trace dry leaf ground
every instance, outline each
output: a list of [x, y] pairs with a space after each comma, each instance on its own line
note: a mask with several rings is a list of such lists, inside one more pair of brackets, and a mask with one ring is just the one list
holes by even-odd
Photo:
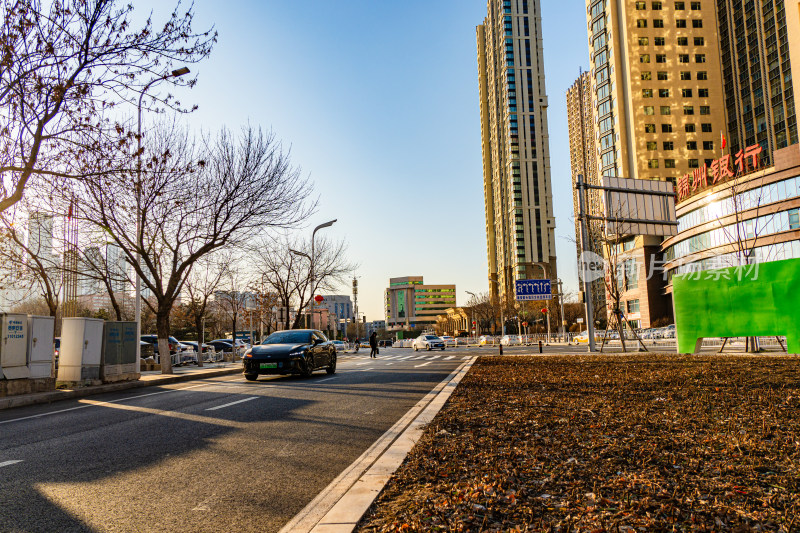
[[712, 356], [690, 357], [648, 354], [628, 356], [480, 357], [360, 523], [357, 531], [620, 531], [800, 531], [800, 358], [783, 356]]

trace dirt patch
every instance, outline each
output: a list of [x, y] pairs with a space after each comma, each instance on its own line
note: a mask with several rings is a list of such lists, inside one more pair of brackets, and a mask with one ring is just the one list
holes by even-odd
[[800, 358], [772, 357], [618, 355], [567, 357], [480, 357], [360, 523], [356, 531], [623, 531], [800, 531]]

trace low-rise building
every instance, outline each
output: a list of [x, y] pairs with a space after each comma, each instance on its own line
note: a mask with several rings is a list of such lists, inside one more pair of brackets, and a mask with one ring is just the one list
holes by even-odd
[[437, 316], [443, 313], [449, 308], [456, 306], [456, 288], [454, 284], [440, 285], [424, 285], [422, 276], [408, 276], [390, 279], [390, 286], [386, 289], [384, 305], [386, 316], [386, 328], [391, 331], [426, 329], [433, 329], [437, 321]]

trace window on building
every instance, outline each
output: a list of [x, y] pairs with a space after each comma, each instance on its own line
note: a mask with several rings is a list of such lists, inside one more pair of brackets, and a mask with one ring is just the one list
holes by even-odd
[[690, 4], [692, 10], [701, 10], [701, 2], [699, 1], [692, 1]]
[[657, 159], [652, 159], [648, 160], [648, 168], [652, 169], [656, 169], [659, 168], [659, 160]]
[[671, 151], [675, 148], [674, 147], [673, 141], [664, 141], [663, 144], [663, 150], [667, 151]]
[[637, 29], [638, 28], [647, 28], [647, 20], [645, 19], [638, 19], [636, 22]]
[[647, 37], [639, 37], [638, 40], [639, 45], [643, 46], [647, 46], [649, 43], [649, 38]]
[[671, 110], [670, 106], [660, 106], [660, 114], [663, 115], [669, 115], [671, 114]]
[[703, 141], [703, 150], [713, 150], [714, 148], [714, 142], [712, 141]]
[[704, 63], [706, 62], [706, 58], [705, 54], [695, 54], [695, 62], [698, 63]]
[[640, 63], [650, 63], [650, 55], [648, 54], [641, 54], [640, 57]]
[[654, 19], [653, 22], [653, 27], [656, 28], [664, 28], [664, 21], [661, 19]]
[[662, 123], [661, 128], [662, 133], [672, 133], [672, 125], [670, 124], [663, 124]]
[[657, 54], [656, 57], [656, 63], [666, 63], [666, 55], [664, 54]]
[[657, 79], [661, 81], [667, 81], [668, 79], [668, 73], [665, 71], [659, 71], [657, 74]]
[[701, 28], [703, 27], [701, 19], [693, 19], [692, 22], [692, 27], [696, 29]]
[[636, 313], [640, 312], [640, 302], [639, 298], [634, 300], [630, 300], [626, 302], [626, 308], [628, 313]]
[[676, 1], [674, 5], [675, 5], [675, 10], [685, 10], [685, 3], [682, 1]]
[[691, 80], [691, 72], [689, 71], [681, 71], [680, 74], [680, 80], [684, 81]]
[[694, 169], [699, 168], [699, 160], [697, 159], [689, 159], [688, 162], [688, 167]]
[[657, 46], [665, 46], [665, 38], [663, 37], [655, 37], [654, 40], [654, 45]]
[[662, 2], [660, 1], [653, 1], [651, 5], [651, 8], [654, 10], [661, 10], [662, 8]]
[[683, 99], [684, 98], [691, 98], [692, 96], [692, 89], [688, 88], [685, 88], [681, 91]]
[[652, 89], [643, 89], [642, 92], [642, 97], [645, 98], [651, 98], [653, 97], [653, 93]]
[[679, 59], [679, 63], [686, 64], [690, 63], [689, 62], [689, 54], [679, 54], [678, 59]]
[[800, 209], [796, 208], [788, 211], [788, 215], [789, 229], [794, 230], [800, 229]]
[[688, 46], [688, 37], [678, 37], [677, 42], [678, 45], [681, 46]]
[[687, 150], [696, 150], [697, 148], [697, 141], [687, 141]]
[[646, 2], [642, 1], [637, 1], [635, 5], [636, 5], [636, 10], [645, 10], [646, 8]]
[[665, 159], [665, 168], [675, 168], [675, 160], [673, 159]]
[[676, 27], [679, 28], [686, 28], [687, 26], [687, 22], [685, 19], [676, 19]]
[[642, 72], [640, 76], [641, 78], [641, 80], [646, 81], [651, 80], [651, 72]]
[[647, 150], [654, 151], [652, 150], [657, 150], [657, 142], [655, 141], [648, 141], [647, 140], [646, 145]]
[[694, 37], [694, 45], [697, 46], [704, 46], [704, 38], [702, 37]]
[[694, 132], [696, 131], [696, 127], [694, 123], [686, 123], [685, 126], [685, 132], [690, 133]]
[[700, 81], [703, 81], [708, 79], [707, 72], [705, 71], [698, 71], [697, 73], [697, 77], [696, 79]]
[[710, 113], [710, 106], [700, 106], [700, 114], [703, 115], [709, 115]]
[[694, 114], [694, 110], [693, 106], [688, 105], [684, 105], [686, 106], [683, 106], [683, 114], [686, 115], [692, 115]]
[[670, 90], [666, 88], [661, 88], [663, 89], [659, 89], [659, 97], [664, 98], [669, 98], [670, 94]]
[[645, 124], [645, 133], [656, 133], [656, 131], [655, 124]]
[[652, 106], [644, 106], [644, 114], [649, 116], [650, 115], [654, 115], [654, 107]]
[[698, 89], [698, 96], [701, 97], [707, 98], [709, 95], [709, 90], [706, 88], [702, 88]]
[[709, 123], [702, 123], [701, 126], [701, 131], [705, 133], [709, 133], [712, 132], [712, 125]]

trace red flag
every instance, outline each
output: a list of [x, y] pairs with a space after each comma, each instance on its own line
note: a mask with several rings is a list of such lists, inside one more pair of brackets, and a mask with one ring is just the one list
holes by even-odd
[[721, 131], [721, 147], [722, 149], [726, 148], [726, 139], [723, 133]]

